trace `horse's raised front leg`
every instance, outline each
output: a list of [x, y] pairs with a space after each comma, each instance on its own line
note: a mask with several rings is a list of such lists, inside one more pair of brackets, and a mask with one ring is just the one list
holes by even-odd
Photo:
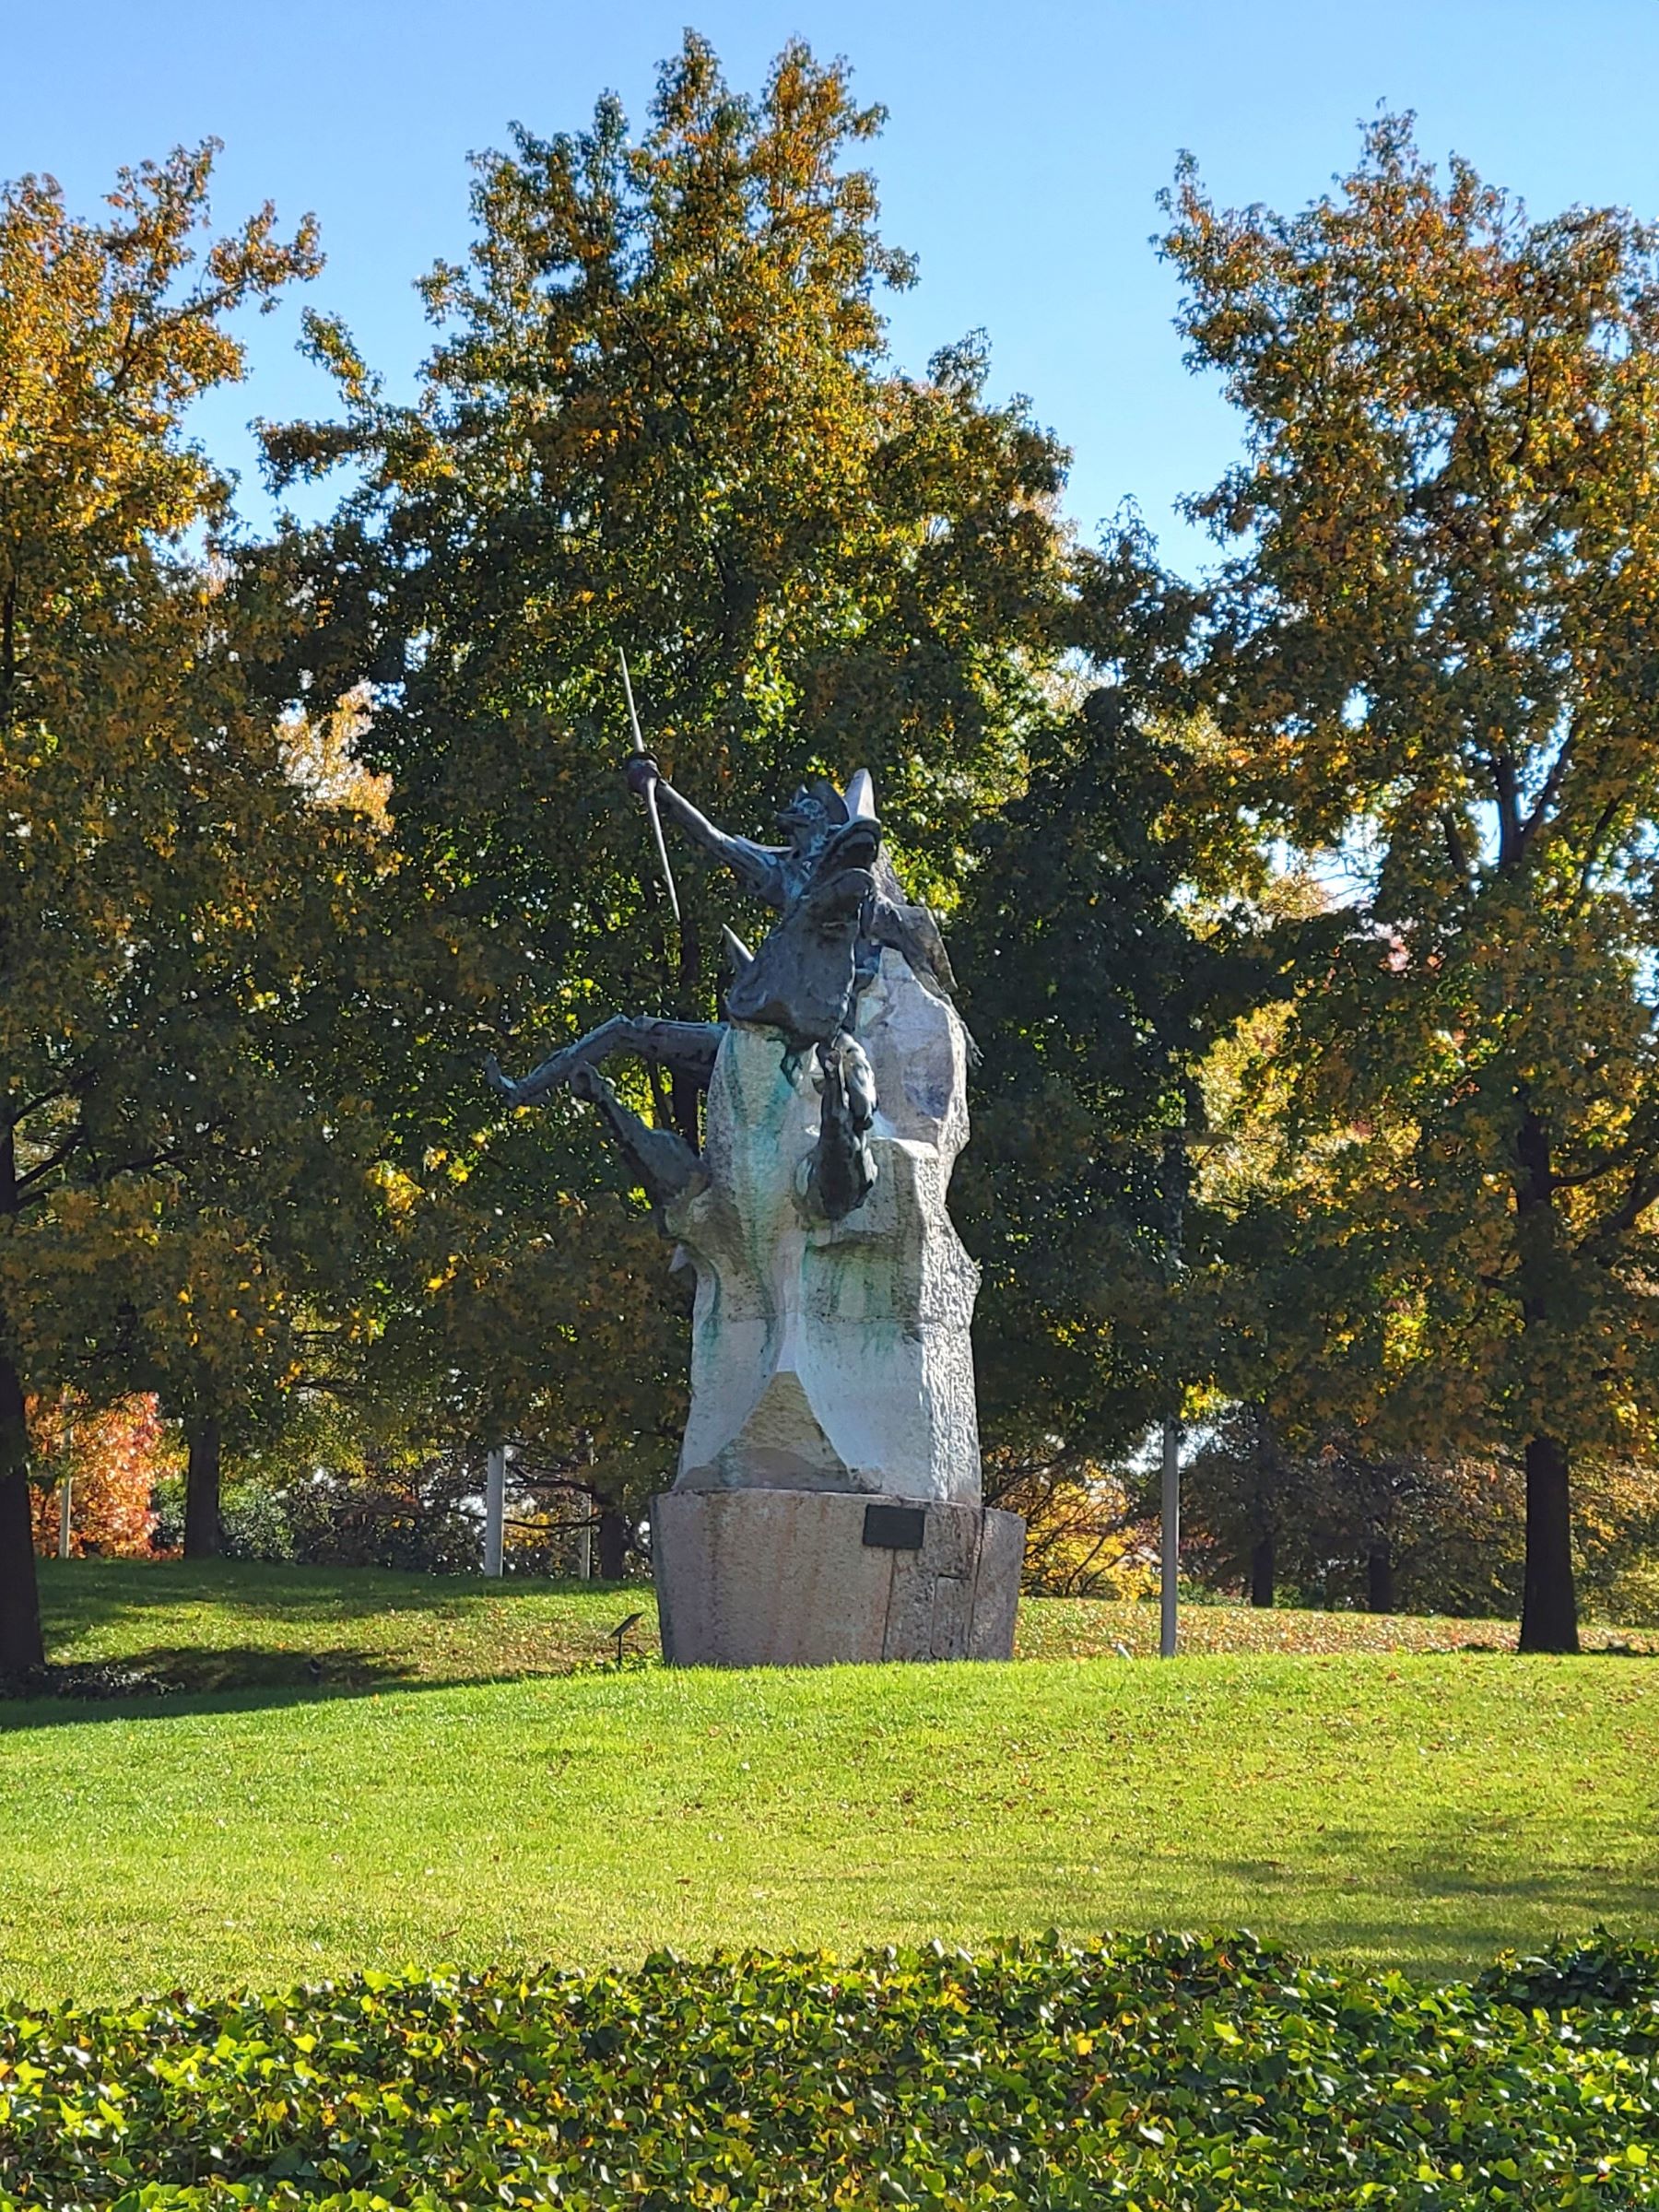
[[725, 1026], [622, 1015], [617, 1016], [558, 1051], [519, 1082], [504, 1076], [494, 1054], [488, 1058], [485, 1072], [494, 1089], [514, 1105], [529, 1104], [568, 1083], [577, 1067], [595, 1067], [613, 1057], [629, 1055], [688, 1079], [707, 1089]]

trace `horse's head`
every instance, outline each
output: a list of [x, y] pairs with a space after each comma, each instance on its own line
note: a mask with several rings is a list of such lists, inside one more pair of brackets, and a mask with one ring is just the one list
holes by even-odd
[[811, 786], [798, 785], [789, 801], [777, 812], [776, 822], [798, 854], [821, 858], [832, 848], [844, 831], [875, 827], [874, 785], [867, 769], [855, 771], [843, 795], [830, 781], [820, 778]]

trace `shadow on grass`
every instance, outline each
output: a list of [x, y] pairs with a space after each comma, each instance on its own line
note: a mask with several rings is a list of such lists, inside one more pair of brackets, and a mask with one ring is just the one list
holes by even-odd
[[[1446, 1881], [1428, 1858], [1402, 1877], [1365, 1855], [1366, 1839], [1355, 1839], [1361, 1854], [1347, 1869], [1323, 1870], [1208, 1853], [1195, 1841], [1166, 1884], [1135, 1877], [1041, 1889], [984, 1853], [952, 1859], [944, 1852], [927, 1867], [788, 1866], [769, 1877], [772, 1911], [795, 1917], [795, 1942], [845, 1948], [835, 1923], [877, 1931], [891, 1915], [896, 1885], [904, 1888], [906, 1917], [975, 1947], [1055, 1923], [1073, 1935], [1164, 1928], [1221, 1931], [1244, 1925], [1267, 1942], [1325, 1962], [1398, 1966], [1437, 1980], [1465, 1977], [1506, 1949], [1538, 1950], [1555, 1936], [1577, 1937], [1597, 1924], [1648, 1933], [1653, 1927], [1654, 1888], [1638, 1870], [1615, 1872], [1571, 1868]], [[700, 1889], [698, 1941], [743, 1943], [747, 1889]], [[652, 1935], [679, 1947], [685, 1940], [666, 1906]]]
[[[125, 1656], [111, 1669], [58, 1669], [65, 1677], [117, 1672], [130, 1677], [130, 1686], [34, 1688], [0, 1695], [0, 1736], [18, 1731], [105, 1721], [163, 1721], [182, 1716], [243, 1712], [382, 1695], [497, 1688], [512, 1684], [565, 1682], [618, 1672], [610, 1656], [574, 1657], [565, 1664], [483, 1672], [422, 1673], [374, 1652], [336, 1648], [323, 1654], [313, 1674], [305, 1654], [249, 1647], [205, 1650], [159, 1648]], [[659, 1665], [655, 1653], [629, 1652], [621, 1671], [629, 1674]]]
[[208, 1646], [157, 1645], [124, 1655], [120, 1664], [144, 1685], [135, 1694], [199, 1694], [273, 1688], [352, 1690], [409, 1686], [418, 1678], [411, 1664], [375, 1649], [337, 1646], [312, 1652], [254, 1644]]
[[[1283, 1905], [1297, 1930], [1295, 1944], [1328, 1954], [1396, 1954], [1405, 1941], [1441, 1967], [1458, 1955], [1489, 1956], [1516, 1944], [1518, 1929], [1534, 1930], [1524, 1940], [1535, 1944], [1603, 1922], [1652, 1929], [1659, 1888], [1659, 1846], [1631, 1852], [1629, 1838], [1575, 1835], [1572, 1855], [1549, 1865], [1493, 1864], [1477, 1847], [1502, 1837], [1471, 1831], [1466, 1818], [1429, 1816], [1382, 1844], [1377, 1833], [1352, 1825], [1321, 1835], [1318, 1857], [1207, 1859], [1211, 1878], [1255, 1890], [1268, 1920]], [[1448, 1937], [1430, 1916], [1438, 1904], [1455, 1921], [1455, 1937]], [[1594, 1855], [1604, 1849], [1622, 1854], [1624, 1865]]]
[[191, 1696], [290, 1693], [299, 1697], [555, 1677], [583, 1670], [612, 1654], [610, 1636], [618, 1615], [643, 1608], [647, 1624], [632, 1638], [632, 1649], [651, 1643], [650, 1593], [634, 1584], [424, 1576], [371, 1569], [322, 1569], [236, 1562], [42, 1561], [42, 1608], [50, 1664], [40, 1677], [0, 1685], [0, 1724], [18, 1724], [24, 1701], [52, 1719], [93, 1717], [100, 1709], [132, 1712], [141, 1701]]
[[598, 1606], [649, 1594], [649, 1585], [532, 1578], [487, 1580], [481, 1576], [419, 1575], [373, 1568], [315, 1568], [226, 1561], [88, 1560], [41, 1563], [42, 1606], [52, 1628], [60, 1632], [88, 1623], [110, 1624], [188, 1606], [210, 1606], [217, 1613], [259, 1618], [349, 1620], [396, 1612], [482, 1613], [515, 1602], [564, 1598]]
[[[1633, 1878], [1601, 1877], [1590, 1884], [1580, 1870], [1518, 1880], [1493, 1878], [1453, 1886], [1428, 1883], [1334, 1889], [1327, 1907], [1304, 1894], [1287, 1903], [1283, 1929], [1276, 1924], [1277, 1901], [1265, 1895], [1256, 1919], [1300, 1952], [1329, 1959], [1384, 1959], [1430, 1969], [1437, 1978], [1467, 1973], [1473, 1961], [1488, 1962], [1504, 1950], [1535, 1951], [1557, 1938], [1576, 1939], [1594, 1924], [1651, 1932], [1653, 1913], [1653, 1885]], [[1408, 1898], [1418, 1905], [1442, 1900], [1447, 1909], [1443, 1922], [1400, 1910]]]

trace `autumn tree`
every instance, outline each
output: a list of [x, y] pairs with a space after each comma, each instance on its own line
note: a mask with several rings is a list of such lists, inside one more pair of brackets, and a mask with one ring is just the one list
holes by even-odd
[[1654, 1206], [1659, 1197], [1659, 1088], [1652, 989], [1659, 707], [1652, 675], [1659, 629], [1659, 478], [1653, 430], [1659, 394], [1659, 275], [1653, 229], [1620, 210], [1583, 208], [1540, 222], [1456, 159], [1442, 179], [1416, 149], [1408, 119], [1383, 118], [1342, 188], [1293, 217], [1215, 206], [1190, 164], [1180, 172], [1164, 249], [1181, 278], [1191, 362], [1220, 372], [1242, 420], [1244, 457], [1195, 508], [1228, 549], [1212, 597], [1202, 678], [1218, 729], [1255, 763], [1263, 828], [1304, 853], [1335, 854], [1355, 878], [1341, 943], [1301, 974], [1287, 1047], [1299, 1066], [1293, 1116], [1308, 1132], [1343, 1129], [1360, 1211], [1405, 1286], [1395, 1313], [1399, 1357], [1430, 1380], [1441, 1450], [1508, 1448], [1525, 1469], [1524, 1649], [1576, 1648], [1571, 1500], [1573, 1454], [1644, 1447], [1654, 1408]]
[[[28, 178], [0, 193], [0, 1666], [10, 1673], [41, 1659], [29, 1512], [25, 1397], [75, 1384], [100, 1400], [159, 1387], [175, 1413], [215, 1417], [251, 1377], [280, 1377], [289, 1361], [276, 1228], [305, 1218], [297, 1196], [319, 1183], [314, 1091], [295, 1079], [310, 989], [333, 957], [330, 915], [346, 895], [336, 835], [286, 769], [279, 732], [247, 680], [265, 632], [211, 550], [228, 515], [229, 487], [182, 431], [191, 401], [241, 373], [242, 348], [228, 319], [318, 265], [310, 222], [285, 241], [268, 207], [234, 232], [208, 229], [209, 147], [124, 172], [100, 222], [72, 217], [52, 181]], [[349, 1100], [335, 1104], [336, 1133], [353, 1124]]]
[[156, 1486], [175, 1470], [178, 1441], [151, 1394], [98, 1406], [78, 1400], [73, 1393], [61, 1393], [46, 1402], [31, 1402], [28, 1410], [32, 1458], [37, 1477], [31, 1498], [36, 1551], [53, 1551], [59, 1547], [66, 1491], [72, 1555], [150, 1557], [156, 1517], [151, 1501]]
[[[525, 129], [477, 164], [471, 257], [424, 280], [439, 338], [415, 405], [392, 404], [337, 325], [313, 321], [310, 343], [340, 381], [342, 418], [268, 432], [281, 477], [353, 462], [357, 481], [326, 528], [291, 532], [265, 559], [313, 624], [289, 680], [319, 698], [367, 680], [374, 701], [365, 756], [388, 777], [400, 859], [402, 982], [380, 1037], [412, 1298], [388, 1333], [407, 1342], [406, 1373], [437, 1378], [445, 1421], [523, 1437], [531, 1458], [566, 1470], [589, 1464], [613, 1513], [629, 1512], [666, 1477], [681, 1427], [684, 1312], [646, 1220], [582, 1110], [503, 1112], [479, 1076], [488, 1050], [521, 1065], [616, 1009], [712, 1017], [719, 1002], [721, 923], [767, 926], [705, 863], [678, 855], [680, 924], [670, 919], [643, 822], [620, 779], [628, 745], [617, 653], [627, 649], [650, 740], [675, 782], [725, 826], [760, 836], [797, 780], [871, 768], [885, 825], [919, 895], [948, 896], [980, 812], [1018, 782], [1065, 577], [1065, 544], [1053, 510], [1064, 457], [1018, 405], [990, 406], [977, 342], [942, 352], [924, 377], [902, 375], [887, 354], [879, 295], [911, 281], [911, 263], [879, 238], [874, 182], [853, 160], [881, 120], [853, 99], [845, 69], [788, 47], [756, 98], [731, 89], [706, 42], [688, 35], [637, 135], [609, 97], [586, 132], [543, 138]], [[695, 1097], [641, 1080], [632, 1101], [693, 1133]]]
[[986, 1270], [979, 1311], [978, 1361], [983, 1429], [1001, 1463], [1019, 1472], [1027, 1506], [1038, 1468], [1069, 1481], [1078, 1460], [1121, 1456], [1179, 1405], [1182, 1386], [1207, 1382], [1216, 1362], [1211, 1313], [1188, 1287], [1215, 1265], [1214, 1231], [1194, 1170], [1210, 1136], [1203, 1069], [1245, 1012], [1277, 989], [1299, 917], [1274, 910], [1266, 863], [1233, 810], [1227, 764], [1206, 724], [1158, 710], [1179, 694], [1166, 662], [1186, 635], [1175, 592], [1132, 533], [1083, 568], [1073, 633], [1095, 667], [1123, 680], [1096, 684], [1033, 740], [1027, 788], [982, 824], [959, 927], [966, 1009], [984, 1058], [975, 1084], [974, 1137], [958, 1181], [963, 1233]]

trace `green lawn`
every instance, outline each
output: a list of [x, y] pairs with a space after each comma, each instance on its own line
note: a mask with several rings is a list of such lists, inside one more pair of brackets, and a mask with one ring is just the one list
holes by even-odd
[[[405, 1963], [625, 1962], [663, 1943], [695, 1955], [719, 1943], [836, 1947], [938, 1936], [971, 1943], [1015, 1931], [1239, 1925], [1324, 1952], [1441, 1973], [1598, 1920], [1650, 1934], [1659, 1916], [1659, 1663], [1648, 1657], [1523, 1662], [1499, 1653], [1197, 1656], [1165, 1665], [1053, 1658], [1004, 1666], [757, 1672], [527, 1672], [594, 1657], [636, 1593], [498, 1591], [388, 1576], [128, 1568], [92, 1562], [48, 1574], [55, 1655], [136, 1660], [210, 1641], [227, 1677], [270, 1671], [263, 1685], [96, 1705], [64, 1700], [0, 1706], [0, 1990], [24, 1997], [127, 1995], [175, 1983], [206, 1989]], [[1067, 1631], [1034, 1608], [1038, 1641]]]
[[[41, 1563], [50, 1654], [56, 1662], [112, 1663], [189, 1689], [313, 1688], [312, 1662], [321, 1666], [324, 1688], [494, 1681], [591, 1666], [614, 1653], [607, 1631], [637, 1609], [645, 1617], [628, 1642], [631, 1652], [655, 1655], [655, 1601], [648, 1585], [555, 1584], [253, 1565], [86, 1561]], [[1445, 1652], [1461, 1648], [1513, 1649], [1513, 1622], [1204, 1606], [1182, 1609], [1182, 1649], [1208, 1653]], [[1020, 1608], [1018, 1655], [1029, 1659], [1112, 1657], [1120, 1646], [1138, 1656], [1157, 1653], [1159, 1623], [1156, 1605], [1026, 1599]], [[1591, 1628], [1585, 1641], [1659, 1653], [1659, 1631]]]

